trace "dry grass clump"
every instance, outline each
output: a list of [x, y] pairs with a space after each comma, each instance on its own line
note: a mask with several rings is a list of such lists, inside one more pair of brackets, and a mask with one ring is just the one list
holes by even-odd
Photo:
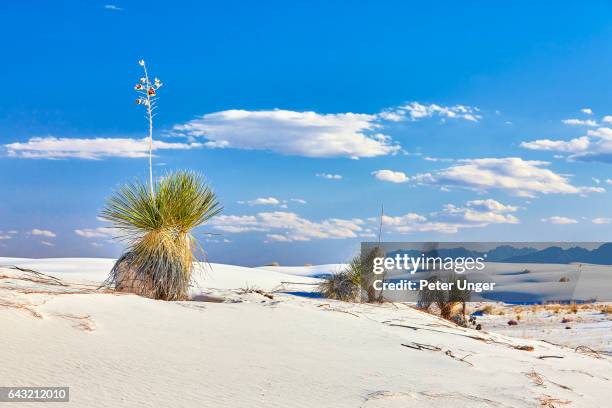
[[[461, 309], [461, 315], [465, 317], [466, 304], [469, 300], [471, 296], [470, 290], [458, 290], [456, 283], [448, 290], [431, 290], [427, 288], [419, 291], [419, 304], [422, 309], [429, 310], [434, 304], [439, 311], [441, 317], [449, 320], [458, 314], [457, 311]], [[465, 276], [456, 274], [452, 272], [442, 276], [434, 275], [428, 279], [429, 283], [438, 281], [446, 283], [452, 282], [456, 282], [460, 280], [466, 280]], [[460, 309], [457, 308], [461, 305]]]
[[373, 273], [373, 268], [374, 258], [385, 256], [380, 248], [376, 247], [365, 254], [361, 253], [352, 258], [346, 267], [342, 270], [325, 279], [319, 286], [319, 292], [325, 297], [332, 299], [347, 301], [359, 301], [363, 291], [367, 295], [367, 302], [383, 302], [382, 293], [375, 291], [373, 284], [375, 279], [379, 279]]
[[493, 314], [494, 310], [493, 306], [489, 304], [487, 305], [486, 305], [481, 309], [480, 310], [481, 313], [485, 315], [489, 315]]
[[358, 277], [348, 268], [333, 274], [329, 277], [323, 280], [323, 281], [319, 286], [319, 292], [326, 298], [350, 302], [359, 300], [360, 294], [360, 287]]
[[570, 305], [570, 309], [571, 313], [576, 314], [578, 311], [578, 305], [574, 302]]
[[200, 246], [190, 231], [219, 213], [221, 209], [215, 195], [204, 181], [203, 177], [194, 172], [180, 171], [165, 176], [150, 190], [146, 184], [138, 182], [124, 186], [111, 197], [101, 215], [103, 219], [110, 221], [118, 232], [118, 237], [128, 243], [128, 249], [115, 264], [106, 283], [112, 285], [119, 291], [129, 292], [157, 299], [168, 300], [178, 300], [187, 298], [195, 258], [194, 251]]
[[600, 312], [604, 314], [612, 314], [612, 304], [607, 304], [605, 305], [601, 305], [599, 308]]

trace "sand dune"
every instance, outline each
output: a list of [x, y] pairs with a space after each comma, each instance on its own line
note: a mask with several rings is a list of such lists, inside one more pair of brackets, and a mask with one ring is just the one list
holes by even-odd
[[[609, 407], [612, 372], [611, 358], [533, 340], [521, 339], [462, 328], [405, 305], [379, 305], [353, 304], [274, 293], [272, 299], [261, 294], [242, 290], [248, 286], [291, 292], [305, 289], [317, 280], [298, 274], [214, 264], [198, 277], [194, 291], [225, 298], [225, 303], [183, 302], [162, 302], [131, 295], [98, 292], [95, 288], [104, 279], [113, 260], [78, 259], [34, 260], [0, 258], [0, 264], [32, 269], [50, 276], [0, 267], [0, 345], [0, 385], [23, 386], [70, 386], [71, 402], [63, 405], [71, 407], [365, 407], [535, 407], [540, 406]], [[40, 405], [23, 403], [19, 407]]]

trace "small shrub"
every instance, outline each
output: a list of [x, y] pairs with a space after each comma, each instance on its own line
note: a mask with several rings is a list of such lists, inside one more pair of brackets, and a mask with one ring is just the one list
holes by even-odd
[[347, 269], [337, 272], [326, 278], [323, 281], [319, 286], [319, 292], [326, 298], [344, 301], [357, 301], [360, 296], [360, 286], [357, 278], [347, 267]]
[[609, 305], [603, 305], [600, 310], [601, 310], [601, 313], [606, 314], [612, 314], [612, 304], [607, 304]]
[[492, 305], [488, 304], [481, 309], [479, 310], [483, 313], [481, 314], [488, 315], [493, 314], [494, 309]]
[[572, 302], [571, 306], [570, 304], [570, 309], [571, 313], [576, 314], [578, 311], [578, 305], [574, 302]]
[[[468, 290], [459, 290], [456, 284], [453, 284], [449, 290], [431, 290], [427, 288], [419, 291], [419, 303], [424, 310], [429, 310], [432, 305], [436, 305], [442, 318], [451, 320], [453, 316], [457, 314], [457, 307], [461, 304], [461, 315], [465, 317], [466, 302], [468, 302], [472, 293]], [[427, 280], [431, 282], [455, 283], [460, 280], [466, 280], [464, 275], [458, 275], [451, 271], [444, 276], [434, 275]]]
[[200, 245], [191, 233], [192, 229], [204, 223], [221, 211], [218, 201], [201, 176], [192, 172], [179, 171], [166, 176], [153, 185], [152, 191], [145, 183], [138, 182], [124, 186], [110, 199], [101, 214], [102, 218], [112, 223], [118, 234], [117, 238], [128, 242], [128, 249], [115, 264], [106, 283], [119, 291], [132, 292], [143, 296], [166, 300], [181, 300], [187, 298], [195, 257], [194, 252]]
[[565, 283], [570, 281], [571, 280], [567, 277], [561, 277], [559, 280], [559, 282]]
[[521, 314], [517, 314], [519, 315], [516, 315], [516, 320], [519, 321], [522, 319], [522, 315]]

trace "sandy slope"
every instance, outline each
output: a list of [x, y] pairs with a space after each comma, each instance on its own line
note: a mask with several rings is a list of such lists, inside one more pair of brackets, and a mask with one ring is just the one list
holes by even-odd
[[[403, 305], [359, 305], [275, 293], [273, 300], [256, 293], [241, 293], [246, 284], [268, 290], [281, 287], [294, 291], [310, 285], [288, 285], [281, 282], [313, 283], [314, 279], [265, 270], [218, 265], [198, 279], [200, 290], [228, 298], [227, 303], [161, 302], [130, 295], [96, 293], [94, 283], [103, 280], [111, 260], [9, 260], [0, 258], [0, 264], [18, 264], [59, 277], [66, 286], [44, 276], [0, 267], [0, 385], [70, 385], [71, 393], [70, 407], [452, 407], [536, 407], [548, 399], [553, 406], [592, 407], [607, 407], [611, 398], [612, 361], [607, 357], [597, 357], [546, 343], [463, 329]], [[517, 346], [533, 346], [533, 351], [518, 350]], [[22, 403], [17, 407], [41, 405]]]

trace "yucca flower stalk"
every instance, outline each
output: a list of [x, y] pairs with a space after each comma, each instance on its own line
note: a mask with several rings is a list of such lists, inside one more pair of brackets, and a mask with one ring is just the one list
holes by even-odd
[[123, 186], [110, 198], [101, 214], [102, 218], [112, 223], [117, 232], [117, 236], [128, 244], [128, 249], [115, 264], [106, 283], [113, 286], [116, 290], [130, 292], [157, 299], [168, 300], [182, 300], [187, 298], [195, 257], [194, 253], [200, 246], [191, 231], [220, 212], [221, 208], [214, 194], [200, 174], [189, 171], [179, 171], [164, 176], [152, 186], [157, 193], [153, 198], [145, 183], [136, 182]]
[[138, 64], [143, 68], [144, 76], [140, 78], [140, 82], [133, 87], [139, 95], [135, 104], [142, 105], [146, 108], [146, 112], [145, 116], [148, 123], [149, 141], [149, 185], [152, 198], [155, 196], [153, 177], [152, 159], [153, 141], [153, 119], [156, 115], [157, 103], [157, 91], [163, 84], [156, 76], [153, 82], [150, 81], [145, 61], [141, 59]]

